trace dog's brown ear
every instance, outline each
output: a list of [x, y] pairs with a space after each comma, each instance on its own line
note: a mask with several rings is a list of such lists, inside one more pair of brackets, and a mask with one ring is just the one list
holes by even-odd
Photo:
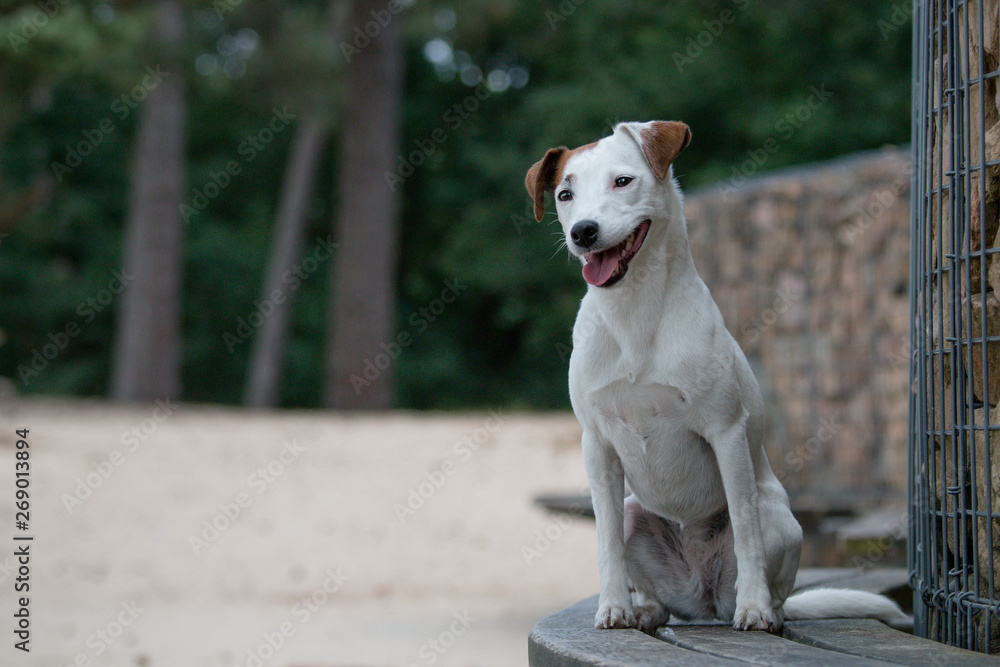
[[528, 171], [525, 180], [525, 186], [534, 203], [534, 215], [537, 222], [542, 220], [545, 209], [544, 192], [554, 192], [559, 160], [568, 149], [563, 145], [562, 147], [552, 148], [547, 151], [542, 159], [535, 163]]
[[679, 154], [690, 142], [691, 134], [689, 127], [685, 123], [678, 121], [653, 121], [645, 124], [640, 130], [638, 138], [640, 146], [655, 177], [659, 180], [664, 180], [669, 175], [669, 167]]

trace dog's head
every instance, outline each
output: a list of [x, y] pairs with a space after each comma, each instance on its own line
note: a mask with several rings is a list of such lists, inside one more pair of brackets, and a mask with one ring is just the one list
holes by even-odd
[[675, 121], [652, 121], [645, 123], [619, 123], [612, 134], [597, 142], [574, 149], [564, 147], [552, 148], [527, 173], [525, 185], [534, 202], [535, 219], [541, 221], [545, 208], [545, 192], [553, 194], [569, 250], [584, 262], [583, 276], [590, 285], [609, 288], [624, 276], [630, 263], [640, 251], [654, 221], [663, 216], [670, 193], [675, 191], [672, 181], [671, 163], [690, 141], [690, 130], [684, 123]]

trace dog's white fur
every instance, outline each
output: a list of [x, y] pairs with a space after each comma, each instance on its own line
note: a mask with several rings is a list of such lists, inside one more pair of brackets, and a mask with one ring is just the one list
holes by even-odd
[[[525, 181], [539, 220], [544, 212], [544, 192], [553, 193], [569, 251], [578, 257], [621, 244], [645, 220], [649, 230], [622, 278], [609, 287], [589, 286], [574, 327], [569, 382], [572, 406], [584, 430], [582, 445], [597, 523], [601, 590], [595, 624], [598, 628], [633, 627], [648, 630], [666, 622], [671, 613], [688, 619], [713, 617], [731, 621], [736, 629], [778, 630], [785, 619], [865, 615], [897, 622], [906, 617], [895, 603], [879, 595], [850, 590], [814, 591], [790, 597], [799, 561], [802, 533], [790, 510], [787, 495], [771, 469], [763, 448], [764, 408], [758, 384], [743, 353], [726, 328], [716, 304], [695, 269], [689, 249], [681, 192], [672, 174], [672, 161], [689, 142], [690, 130], [681, 122], [618, 123], [612, 135], [579, 149], [553, 148], [530, 170]], [[587, 247], [573, 240], [574, 225], [589, 220], [598, 226], [597, 240]], [[634, 495], [623, 497], [626, 479]]]

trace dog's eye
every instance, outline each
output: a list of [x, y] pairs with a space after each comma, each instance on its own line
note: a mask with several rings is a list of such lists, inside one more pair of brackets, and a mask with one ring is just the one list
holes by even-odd
[[570, 201], [572, 198], [572, 192], [568, 190], [561, 190], [557, 195], [558, 201]]
[[615, 187], [621, 188], [626, 186], [633, 180], [633, 177], [625, 176], [619, 176], [615, 181]]

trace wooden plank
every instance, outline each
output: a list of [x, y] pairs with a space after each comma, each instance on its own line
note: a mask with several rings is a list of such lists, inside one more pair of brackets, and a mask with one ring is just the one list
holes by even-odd
[[593, 621], [597, 608], [597, 596], [592, 596], [544, 619], [536, 624], [529, 638], [529, 664], [533, 667], [581, 667], [585, 665], [616, 665], [640, 667], [688, 667], [693, 664], [715, 667], [735, 667], [746, 663], [705, 654], [696, 656], [689, 651], [633, 629], [599, 630], [593, 628]]
[[785, 638], [812, 646], [849, 655], [882, 660], [917, 667], [932, 665], [936, 667], [1000, 665], [1000, 658], [953, 647], [895, 630], [874, 619], [827, 619], [819, 620], [786, 622], [782, 633]]
[[[734, 631], [730, 624], [709, 626], [701, 625], [668, 626], [660, 629], [656, 635], [662, 640], [697, 653], [732, 659], [751, 664], [770, 665], [786, 664], [801, 667], [842, 667], [847, 660], [844, 654], [796, 642], [764, 632], [744, 632]], [[893, 664], [885, 661], [866, 658], [851, 658], [849, 663], [860, 667]], [[691, 664], [699, 664], [693, 658]]]
[[906, 507], [890, 505], [866, 512], [860, 516], [845, 523], [836, 530], [837, 539], [846, 542], [864, 542], [888, 544], [901, 542], [905, 543], [908, 520], [908, 512]]
[[564, 513], [582, 517], [594, 518], [594, 512], [590, 495], [556, 495], [540, 496], [535, 498], [534, 502], [538, 505], [550, 511], [560, 513]]

